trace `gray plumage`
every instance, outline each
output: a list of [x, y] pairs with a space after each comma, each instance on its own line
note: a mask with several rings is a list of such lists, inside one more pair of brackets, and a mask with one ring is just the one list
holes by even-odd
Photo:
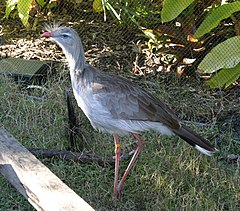
[[72, 86], [75, 97], [79, 106], [88, 118], [94, 128], [111, 134], [127, 134], [129, 133], [136, 134], [142, 131], [154, 130], [167, 135], [175, 134], [179, 136], [204, 154], [209, 155], [215, 151], [215, 147], [206, 140], [194, 132], [180, 121], [170, 108], [155, 97], [127, 79], [110, 75], [95, 68], [86, 62], [83, 47], [80, 39], [76, 31], [67, 27], [57, 27], [48, 28], [48, 32], [45, 32], [42, 36], [47, 37], [56, 42], [63, 50], [69, 64]]

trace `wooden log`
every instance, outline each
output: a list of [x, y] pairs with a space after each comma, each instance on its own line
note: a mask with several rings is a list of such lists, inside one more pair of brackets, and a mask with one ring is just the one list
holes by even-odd
[[0, 171], [3, 175], [32, 205], [35, 209], [39, 210], [50, 211], [54, 210], [59, 211], [63, 210], [74, 211], [79, 211], [83, 210], [86, 211], [95, 210], [65, 184], [45, 166], [38, 160], [11, 135], [4, 128], [0, 127]]

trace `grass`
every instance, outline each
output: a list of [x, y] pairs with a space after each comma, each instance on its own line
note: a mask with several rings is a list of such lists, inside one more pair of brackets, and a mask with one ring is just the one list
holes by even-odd
[[[193, 88], [187, 84], [180, 88], [176, 84], [164, 87], [159, 83], [145, 83], [144, 87], [153, 92], [173, 107], [181, 118], [190, 121], [190, 126], [207, 138], [213, 137], [211, 142], [217, 141], [220, 152], [212, 157], [208, 157], [199, 153], [177, 137], [164, 137], [154, 132], [143, 133], [142, 137], [147, 140], [145, 147], [125, 183], [121, 200], [116, 202], [113, 195], [113, 186], [114, 168], [110, 166], [102, 167], [95, 164], [83, 164], [53, 159], [39, 158], [47, 167], [93, 207], [97, 210], [224, 210], [240, 210], [240, 184], [239, 163], [227, 163], [225, 157], [231, 153], [240, 154], [239, 145], [233, 141], [232, 136], [233, 131], [232, 127], [226, 127], [224, 133], [220, 133], [212, 111], [221, 98], [211, 95], [197, 85]], [[44, 95], [45, 101], [30, 100], [23, 95], [26, 91], [5, 77], [0, 79], [0, 123], [26, 147], [66, 149], [68, 145], [67, 129], [68, 125], [65, 90], [69, 84], [67, 71], [63, 71], [50, 79], [45, 86], [49, 89], [44, 94], [32, 90], [31, 95]], [[74, 103], [83, 132], [88, 141], [83, 150], [88, 151], [104, 156], [112, 156], [114, 152], [114, 145], [113, 138], [109, 135], [99, 133], [93, 130], [85, 117]], [[26, 200], [0, 176], [0, 210], [33, 210]], [[121, 137], [123, 152], [129, 151], [134, 140], [128, 137]], [[129, 161], [124, 161], [119, 164], [121, 176]], [[204, 120], [205, 124], [198, 124], [199, 120]]]
[[[102, 167], [96, 164], [83, 164], [53, 159], [39, 158], [46, 166], [86, 201], [97, 210], [222, 210], [240, 210], [240, 185], [239, 162], [229, 163], [225, 160], [228, 154], [240, 154], [239, 139], [239, 133], [232, 123], [235, 117], [237, 123], [240, 109], [240, 97], [239, 90], [233, 89], [228, 92], [210, 91], [197, 82], [182, 85], [177, 78], [163, 74], [148, 74], [147, 78], [131, 76], [131, 71], [135, 72], [139, 66], [143, 72], [149, 72], [158, 69], [159, 65], [149, 59], [147, 54], [140, 53], [140, 48], [145, 48], [140, 41], [140, 46], [134, 46], [140, 39], [134, 35], [140, 33], [127, 28], [121, 29], [121, 26], [110, 23], [103, 23], [101, 14], [98, 21], [90, 12], [89, 18], [86, 14], [80, 14], [81, 10], [77, 10], [76, 16], [72, 18], [68, 15], [64, 16], [65, 22], [71, 21], [80, 34], [83, 42], [88, 61], [105, 71], [106, 70], [129, 77], [143, 87], [161, 98], [175, 110], [180, 119], [184, 120], [196, 131], [217, 145], [220, 152], [211, 157], [204, 156], [188, 145], [182, 140], [176, 137], [165, 137], [153, 132], [142, 133], [142, 137], [147, 141], [144, 148], [125, 183], [121, 200], [117, 202], [113, 196], [113, 188], [114, 168], [110, 166]], [[65, 149], [69, 148], [67, 111], [65, 95], [66, 86], [70, 86], [68, 72], [61, 65], [57, 73], [43, 86], [47, 88], [47, 92], [24, 90], [7, 78], [0, 76], [0, 123], [26, 147]], [[82, 144], [80, 138], [78, 148], [84, 151], [89, 151], [102, 156], [114, 156], [114, 146], [113, 137], [93, 130], [88, 121], [74, 102], [81, 128], [88, 142], [87, 144]], [[0, 175], [0, 210], [33, 210], [32, 206]], [[20, 23], [15, 19], [11, 21], [2, 19], [4, 28], [3, 40], [8, 44], [17, 44], [11, 40], [30, 36], [36, 41], [39, 37], [41, 27], [38, 28], [39, 32], [23, 31]], [[51, 44], [47, 43], [37, 42], [38, 51], [34, 51], [34, 45], [22, 45], [27, 47], [16, 46], [17, 57], [25, 55], [40, 56], [39, 51], [43, 53], [43, 60], [52, 55], [52, 59], [60, 59], [58, 48], [46, 48]], [[121, 137], [122, 152], [131, 151], [134, 140], [128, 137]], [[27, 98], [23, 94], [45, 97], [46, 101], [38, 101]], [[121, 176], [129, 161], [125, 160], [119, 164]], [[53, 17], [58, 20], [62, 20], [62, 15]], [[39, 19], [44, 24], [46, 20]], [[83, 18], [83, 22], [78, 19]]]

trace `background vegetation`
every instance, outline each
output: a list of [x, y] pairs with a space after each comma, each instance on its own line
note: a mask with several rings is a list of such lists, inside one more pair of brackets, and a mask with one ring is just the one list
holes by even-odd
[[[113, 191], [114, 168], [110, 166], [100, 166], [96, 164], [83, 164], [53, 159], [39, 158], [46, 166], [97, 210], [173, 210], [177, 209], [196, 210], [240, 210], [239, 142], [240, 131], [239, 52], [239, 1], [194, 1], [190, 0], [184, 1], [171, 0], [159, 1], [147, 0], [123, 1], [89, 1], [85, 0], [79, 1], [70, 0], [58, 1], [53, 0], [45, 1], [38, 0], [34, 1], [9, 0], [0, 3], [1, 33], [0, 57], [18, 57], [29, 59], [64, 61], [64, 57], [59, 49], [54, 45], [39, 38], [45, 22], [61, 21], [65, 24], [74, 27], [80, 34], [85, 48], [87, 60], [104, 71], [109, 71], [129, 78], [160, 98], [175, 110], [180, 119], [209, 140], [221, 151], [209, 158], [196, 151], [176, 137], [165, 137], [153, 132], [141, 134], [147, 143], [125, 184], [121, 201], [114, 200]], [[0, 84], [0, 124], [10, 132], [26, 147], [57, 149], [69, 149], [69, 129], [65, 91], [70, 85], [67, 67], [62, 63], [57, 66], [57, 73], [53, 74], [40, 90], [32, 90], [15, 83], [8, 77], [1, 75]], [[73, 101], [79, 124], [87, 143], [82, 142], [81, 138], [77, 137], [78, 145], [75, 150], [86, 152], [87, 151], [106, 157], [114, 156], [114, 142], [111, 136], [94, 131], [80, 110]], [[8, 184], [4, 178], [0, 176], [0, 210], [32, 210], [31, 206]], [[129, 137], [121, 137], [123, 153], [128, 152], [135, 148], [137, 143]], [[121, 175], [127, 165], [128, 159], [120, 163]], [[28, 96], [39, 97], [34, 100]]]
[[[169, 54], [176, 58], [175, 65], [185, 64], [184, 70], [180, 70], [181, 73], [194, 74], [197, 69], [206, 74], [209, 74], [213, 77], [208, 81], [208, 85], [213, 88], [224, 87], [226, 88], [238, 79], [240, 75], [239, 67], [240, 59], [240, 38], [239, 40], [240, 26], [239, 20], [240, 12], [240, 1], [222, 1], [216, 0], [208, 1], [186, 0], [188, 1], [174, 0], [167, 0], [160, 2], [149, 1], [145, 0], [139, 1], [123, 1], [115, 0], [110, 2], [106, 0], [93, 0], [92, 7], [95, 12], [104, 13], [104, 19], [106, 22], [106, 10], [110, 11], [113, 16], [121, 23], [129, 24], [129, 21], [138, 26], [149, 39], [149, 48], [158, 52]], [[33, 29], [37, 26], [38, 17], [45, 14], [59, 5], [56, 0], [51, 1], [37, 0], [29, 0], [25, 1], [21, 0], [7, 0], [5, 17], [8, 18], [11, 12], [17, 7], [17, 12], [24, 26], [29, 28], [31, 26], [29, 22], [30, 12], [33, 12], [34, 23], [32, 25]], [[183, 60], [189, 59], [189, 63]], [[79, 4], [84, 3], [80, 0]], [[77, 3], [77, 1], [69, 1]]]

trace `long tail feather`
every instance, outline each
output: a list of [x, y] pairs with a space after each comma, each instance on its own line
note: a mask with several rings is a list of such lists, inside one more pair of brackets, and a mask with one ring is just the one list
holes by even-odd
[[174, 129], [173, 132], [184, 140], [188, 143], [193, 146], [198, 150], [203, 153], [209, 156], [211, 156], [214, 151], [215, 153], [216, 149], [209, 141], [208, 141], [199, 135], [195, 132], [193, 131], [185, 125], [182, 124], [181, 128], [177, 129]]

